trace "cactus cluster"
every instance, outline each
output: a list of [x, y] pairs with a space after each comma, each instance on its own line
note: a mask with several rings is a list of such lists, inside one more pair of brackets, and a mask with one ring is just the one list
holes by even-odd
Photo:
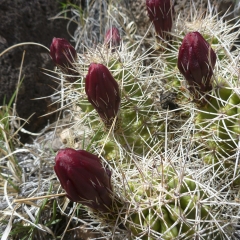
[[[88, 49], [72, 63], [79, 76], [75, 82], [65, 81], [65, 100], [70, 103], [74, 118], [78, 120], [70, 129], [77, 136], [70, 136], [66, 150], [60, 150], [55, 159], [55, 171], [69, 199], [87, 206], [91, 209], [90, 216], [109, 228], [114, 229], [134, 239], [223, 239], [231, 235], [230, 231], [225, 225], [226, 218], [221, 201], [227, 202], [224, 193], [214, 177], [220, 178], [225, 176], [226, 169], [232, 174], [227, 181], [228, 185], [239, 184], [236, 157], [239, 139], [240, 100], [239, 91], [236, 87], [238, 79], [229, 73], [224, 77], [218, 71], [218, 61], [224, 61], [222, 48], [219, 50], [199, 32], [189, 31], [184, 37], [182, 31], [176, 28], [174, 34], [167, 32], [172, 29], [173, 11], [171, 1], [156, 1], [146, 1], [148, 14], [159, 37], [167, 41], [171, 38], [172, 45], [170, 49], [153, 47], [146, 53], [139, 54], [137, 50], [141, 45], [141, 40], [137, 45], [121, 42], [119, 32], [115, 28], [107, 31], [104, 44], [99, 44], [97, 49]], [[169, 91], [175, 96], [172, 110], [169, 104], [161, 108], [156, 90]], [[75, 150], [72, 141], [79, 142], [81, 147], [87, 151]], [[186, 79], [187, 87], [181, 85]], [[216, 40], [216, 45], [220, 47], [220, 41]], [[150, 66], [146, 65], [146, 60], [150, 61]], [[83, 189], [88, 190], [89, 194], [84, 193]], [[151, 43], [155, 45], [155, 38]]]

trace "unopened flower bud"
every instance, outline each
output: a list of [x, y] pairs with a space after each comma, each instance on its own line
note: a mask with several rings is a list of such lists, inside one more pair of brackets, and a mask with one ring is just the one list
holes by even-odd
[[171, 31], [172, 25], [173, 6], [171, 2], [171, 0], [146, 0], [146, 3], [148, 15], [151, 22], [153, 22], [155, 29], [156, 34], [160, 36], [161, 38], [166, 39], [166, 34]]
[[[50, 54], [53, 61], [61, 70], [64, 74], [75, 76], [79, 74], [74, 70], [74, 63], [76, 62], [77, 58], [77, 53], [73, 46], [65, 39], [61, 38], [53, 38], [50, 48]], [[68, 75], [67, 80], [71, 81], [74, 81], [74, 77], [69, 77]]]
[[[178, 68], [185, 78], [189, 86], [189, 90], [193, 95], [196, 102], [204, 95], [208, 92], [212, 90], [212, 83], [211, 79], [213, 74], [213, 70], [216, 62], [216, 54], [208, 43], [199, 32], [192, 32], [187, 34], [184, 38], [179, 50], [178, 59]], [[202, 99], [202, 104], [204, 104], [206, 100]]]
[[59, 150], [55, 160], [55, 164], [54, 169], [63, 189], [66, 191], [68, 198], [72, 201], [80, 203], [89, 207], [95, 210], [106, 212], [110, 211], [112, 205], [111, 190], [112, 192], [111, 181], [111, 172], [103, 167], [99, 158], [95, 155], [83, 150], [76, 150], [69, 148], [65, 148], [67, 149]]
[[121, 41], [120, 34], [118, 28], [114, 27], [110, 27], [112, 28], [108, 29], [105, 35], [105, 38], [104, 43], [109, 47], [117, 47], [119, 46]]
[[120, 97], [119, 87], [118, 84], [111, 74], [107, 67], [101, 64], [95, 63], [91, 63], [86, 77], [85, 88], [86, 93], [88, 97], [88, 101], [92, 104], [105, 124], [107, 128], [111, 127], [115, 117], [117, 116], [121, 100]]

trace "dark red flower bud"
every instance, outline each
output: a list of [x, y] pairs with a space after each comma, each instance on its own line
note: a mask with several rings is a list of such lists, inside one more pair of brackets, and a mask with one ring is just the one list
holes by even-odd
[[113, 28], [108, 29], [105, 35], [105, 39], [104, 42], [107, 46], [112, 47], [118, 47], [120, 44], [121, 40], [119, 30], [115, 27], [111, 27]]
[[78, 202], [87, 206], [93, 209], [105, 212], [108, 212], [112, 205], [111, 190], [112, 190], [111, 183], [111, 172], [103, 167], [99, 158], [95, 155], [83, 150], [76, 150], [69, 148], [63, 150], [59, 150], [57, 155], [55, 158], [55, 164], [54, 169], [63, 189], [66, 191], [68, 197], [71, 201]]
[[[195, 99], [193, 100], [197, 101], [204, 95], [208, 92], [212, 90], [212, 83], [211, 79], [213, 74], [213, 70], [216, 62], [216, 54], [208, 43], [199, 32], [192, 32], [187, 34], [184, 38], [179, 50], [178, 59], [178, 68], [185, 78], [189, 86], [189, 90], [193, 95]], [[204, 98], [203, 101], [204, 104]]]
[[115, 117], [117, 116], [121, 100], [120, 97], [119, 87], [118, 84], [111, 74], [107, 67], [101, 64], [91, 63], [86, 77], [85, 90], [88, 97], [88, 101], [91, 103], [98, 113], [108, 128], [111, 127]]
[[172, 23], [173, 7], [171, 0], [146, 0], [146, 2], [147, 10], [150, 21], [152, 21], [154, 25], [155, 29], [155, 31], [161, 38], [165, 39], [166, 37], [166, 32], [170, 32], [172, 27]]
[[[77, 59], [77, 55], [76, 51], [72, 45], [65, 39], [61, 38], [53, 38], [50, 48], [50, 54], [53, 61], [62, 71], [64, 73], [68, 75], [72, 75], [74, 76], [79, 74], [74, 70], [74, 63], [75, 63]], [[71, 81], [75, 81], [73, 77], [68, 77], [67, 80]]]

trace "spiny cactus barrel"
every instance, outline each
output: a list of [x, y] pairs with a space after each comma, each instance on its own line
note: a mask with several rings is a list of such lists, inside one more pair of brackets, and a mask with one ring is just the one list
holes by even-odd
[[[121, 200], [112, 190], [111, 182], [111, 174], [109, 170], [104, 169], [99, 158], [95, 155], [83, 150], [76, 150], [68, 148], [59, 151], [55, 159], [55, 164], [54, 169], [59, 179], [62, 186], [66, 191], [69, 198], [73, 201], [78, 202], [93, 209], [101, 218], [107, 220], [109, 224], [114, 225], [119, 224], [131, 232], [132, 237], [138, 237], [142, 239], [151, 239], [160, 238], [165, 240], [169, 240], [177, 238], [182, 239], [189, 239], [199, 233], [203, 239], [208, 239], [210, 235], [214, 240], [219, 239], [219, 232], [215, 226], [212, 226], [211, 219], [209, 212], [213, 210], [210, 206], [204, 203], [208, 196], [195, 181], [191, 176], [187, 175], [179, 177], [175, 169], [166, 165], [154, 170], [148, 169], [147, 171], [143, 170], [141, 178], [136, 178], [134, 182], [129, 180], [122, 193], [125, 197]], [[127, 171], [128, 165], [121, 165], [123, 171]], [[132, 161], [132, 169], [135, 166]]]
[[[226, 81], [219, 82], [219, 87], [216, 87], [213, 92], [210, 100], [205, 106], [200, 108], [196, 116], [195, 125], [196, 123], [196, 130], [195, 137], [202, 146], [202, 150], [201, 154], [203, 158], [206, 163], [213, 164], [219, 162], [226, 162], [226, 158], [230, 160], [235, 153], [238, 146], [239, 137], [240, 129], [239, 125], [240, 113], [240, 98], [238, 94], [232, 89]], [[234, 164], [236, 162], [231, 162]]]
[[211, 225], [211, 213], [213, 210], [210, 206], [203, 203], [207, 198], [207, 196], [201, 188], [196, 183], [191, 176], [185, 176], [179, 177], [174, 169], [171, 167], [166, 166], [159, 170], [159, 174], [163, 170], [163, 175], [158, 174], [157, 178], [152, 171], [151, 173], [153, 179], [146, 183], [139, 181], [129, 182], [130, 187], [129, 196], [135, 200], [131, 200], [132, 208], [130, 208], [126, 222], [127, 227], [130, 229], [133, 236], [143, 239], [162, 239], [166, 240], [179, 239], [190, 239], [198, 234], [204, 239], [212, 238], [210, 239], [220, 239], [220, 234], [216, 226]]
[[216, 55], [215, 53], [208, 43], [202, 36], [199, 32], [191, 32], [186, 35], [183, 40], [182, 44], [179, 49], [178, 60], [178, 68], [185, 78], [189, 86], [189, 90], [193, 96], [195, 102], [199, 102], [200, 104], [204, 105], [206, 101], [205, 98], [210, 98], [205, 95], [212, 90], [212, 79], [213, 71], [216, 61]]

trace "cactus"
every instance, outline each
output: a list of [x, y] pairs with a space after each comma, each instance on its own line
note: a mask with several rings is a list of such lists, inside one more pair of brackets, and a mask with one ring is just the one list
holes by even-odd
[[[195, 236], [200, 236], [204, 239], [208, 238], [219, 239], [224, 236], [218, 228], [216, 219], [212, 218], [211, 213], [219, 211], [219, 207], [206, 203], [212, 198], [204, 184], [199, 182], [195, 179], [191, 165], [194, 160], [190, 160], [186, 165], [187, 171], [183, 170], [181, 164], [181, 157], [175, 156], [170, 162], [162, 160], [159, 156], [171, 146], [168, 139], [173, 139], [175, 146], [181, 143], [182, 138], [177, 138], [175, 134], [167, 133], [168, 138], [164, 139], [165, 133], [171, 128], [165, 129], [167, 121], [170, 125], [181, 120], [179, 114], [174, 113], [168, 117], [161, 118], [160, 111], [151, 95], [151, 89], [147, 84], [133, 76], [134, 70], [126, 67], [116, 60], [114, 52], [113, 58], [109, 60], [108, 67], [98, 64], [103, 71], [109, 71], [104, 77], [110, 76], [109, 86], [105, 88], [104, 95], [100, 98], [104, 99], [105, 94], [113, 80], [118, 83], [121, 97], [121, 103], [118, 110], [114, 111], [110, 116], [111, 124], [106, 124], [106, 120], [99, 114], [105, 111], [100, 111], [88, 101], [85, 91], [85, 78], [76, 83], [74, 90], [80, 97], [76, 98], [76, 106], [80, 107], [80, 120], [73, 128], [84, 125], [89, 132], [85, 132], [86, 139], [90, 138], [88, 150], [99, 154], [111, 170], [113, 190], [112, 196], [113, 200], [113, 208], [108, 211], [97, 211], [93, 208], [90, 214], [92, 218], [97, 219], [109, 227], [118, 226], [120, 231], [130, 232], [132, 238], [149, 239], [155, 239], [160, 238], [165, 240], [177, 238], [182, 239], [191, 239]], [[80, 66], [80, 73], [83, 68], [86, 77], [88, 64]], [[185, 128], [180, 128], [177, 134], [185, 132]], [[143, 121], [148, 124], [146, 132], [143, 126]], [[154, 132], [158, 133], [156, 137], [151, 136]], [[88, 74], [87, 81], [91, 81]], [[109, 112], [109, 106], [105, 109]], [[105, 50], [103, 45], [102, 54]], [[99, 83], [101, 78], [99, 73]], [[139, 110], [135, 106], [140, 106]], [[91, 58], [97, 59], [96, 56]]]
[[[209, 73], [204, 67], [206, 75], [198, 78], [201, 88], [196, 95], [193, 79], [190, 79], [190, 91], [181, 84], [185, 81], [177, 69], [177, 56], [179, 48], [185, 32], [176, 28], [177, 34], [173, 34], [172, 39], [173, 44], [171, 49], [153, 48], [146, 53], [138, 53], [141, 42], [136, 45], [123, 42], [116, 51], [110, 51], [106, 45], [98, 45], [97, 49], [86, 49], [85, 54], [79, 54], [79, 62], [76, 66], [80, 77], [74, 84], [66, 83], [66, 93], [65, 98], [66, 102], [71, 101], [71, 108], [74, 116], [77, 120], [71, 129], [75, 136], [71, 135], [66, 147], [75, 147], [71, 142], [78, 143], [77, 148], [83, 148], [100, 157], [103, 164], [108, 166], [111, 172], [112, 190], [111, 196], [113, 205], [111, 211], [94, 208], [88, 205], [91, 209], [89, 213], [90, 217], [114, 234], [113, 228], [122, 236], [132, 239], [224, 239], [232, 235], [232, 223], [226, 224], [227, 218], [225, 213], [227, 206], [226, 199], [230, 201], [230, 196], [224, 192], [220, 180], [230, 172], [232, 174], [225, 180], [227, 186], [238, 183], [237, 173], [234, 169], [235, 164], [233, 156], [236, 152], [239, 130], [239, 104], [239, 97], [236, 87], [236, 76], [229, 82], [222, 76], [220, 70], [217, 82], [215, 73], [218, 69], [213, 70], [215, 63], [215, 56], [212, 52], [211, 63], [207, 63], [211, 68]], [[102, 79], [110, 84], [96, 92], [99, 98], [95, 98], [95, 92], [91, 95], [88, 91], [92, 68], [90, 64], [101, 66], [98, 70], [104, 72], [92, 77], [100, 83]], [[206, 46], [208, 50], [212, 39], [212, 49], [216, 52], [218, 65], [218, 61], [224, 61], [223, 51], [220, 47], [220, 41], [208, 32], [202, 32], [203, 37], [209, 42]], [[173, 97], [173, 104], [160, 105], [156, 97], [158, 89], [164, 92], [162, 96], [171, 91]], [[201, 77], [206, 77], [208, 85], [204, 86]], [[238, 211], [233, 200], [233, 211]], [[224, 113], [224, 120], [217, 118]], [[150, 67], [145, 64], [146, 60], [151, 63]], [[103, 99], [104, 105], [99, 104], [100, 99]], [[187, 32], [194, 31], [188, 26]], [[201, 96], [208, 93], [208, 97]], [[154, 38], [151, 43], [154, 47]], [[208, 58], [204, 55], [204, 61]], [[96, 89], [95, 85], [91, 86]]]

